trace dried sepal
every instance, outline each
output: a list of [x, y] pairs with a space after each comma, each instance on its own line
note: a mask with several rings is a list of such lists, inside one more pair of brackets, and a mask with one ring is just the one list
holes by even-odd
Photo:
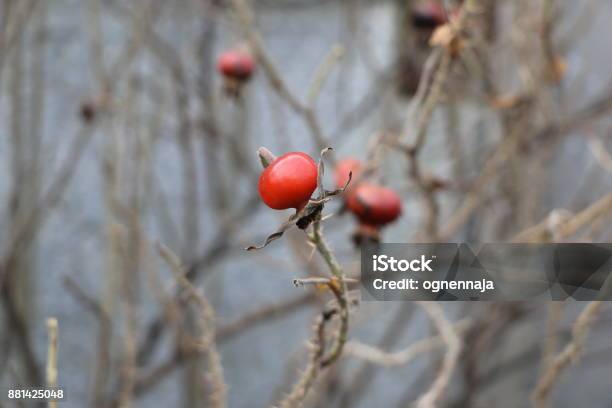
[[259, 147], [257, 151], [257, 154], [261, 164], [264, 169], [268, 167], [276, 158], [276, 157], [271, 151], [264, 147]]
[[324, 160], [323, 160], [326, 154], [333, 150], [333, 148], [329, 147], [325, 147], [327, 148], [322, 149], [320, 153], [320, 156], [318, 164], [317, 185], [319, 192], [320, 196], [325, 191], [323, 186], [324, 166]]
[[323, 193], [318, 197], [309, 201], [309, 204], [322, 204], [330, 201], [333, 197], [338, 195], [344, 192], [348, 186], [352, 179], [352, 171], [348, 174], [348, 178], [344, 186], [338, 189], [332, 190], [327, 190], [323, 189]]
[[311, 199], [305, 208], [302, 216], [296, 223], [297, 227], [303, 230], [307, 228], [321, 213], [325, 203], [329, 202], [336, 196], [344, 192], [352, 178], [352, 172], [349, 172], [348, 180], [342, 188], [334, 190], [325, 190], [321, 185], [319, 189], [320, 191], [319, 196], [313, 199]]
[[293, 215], [286, 221], [273, 233], [267, 237], [263, 244], [259, 245], [252, 245], [246, 248], [244, 248], [248, 251], [257, 250], [261, 249], [265, 247], [269, 244], [282, 236], [287, 229], [296, 224], [299, 219], [300, 214], [303, 210]]
[[305, 209], [304, 214], [296, 221], [296, 225], [299, 229], [304, 230], [318, 217], [319, 217], [323, 209], [323, 204], [319, 204], [311, 205], [309, 204]]

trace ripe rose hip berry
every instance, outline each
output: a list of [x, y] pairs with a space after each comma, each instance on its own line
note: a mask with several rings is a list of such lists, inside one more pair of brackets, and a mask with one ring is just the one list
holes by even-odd
[[396, 192], [389, 188], [373, 184], [365, 183], [359, 185], [347, 199], [347, 206], [359, 220], [363, 224], [371, 226], [381, 226], [393, 222], [401, 215], [402, 209], [401, 199]]
[[414, 9], [412, 15], [412, 20], [413, 24], [416, 28], [427, 29], [433, 29], [448, 22], [446, 13], [442, 5], [436, 1], [431, 0], [423, 3], [419, 3]]
[[349, 179], [349, 174], [353, 173], [352, 174], [352, 180], [347, 188], [350, 190], [355, 186], [355, 182], [359, 177], [363, 169], [364, 165], [360, 160], [353, 158], [345, 158], [338, 162], [335, 168], [334, 175], [334, 179], [337, 187], [340, 188], [344, 187]]
[[290, 152], [274, 159], [264, 170], [260, 175], [258, 187], [259, 193], [264, 203], [273, 209], [279, 210], [293, 208], [299, 210], [305, 206], [313, 193], [317, 186], [317, 176], [318, 172], [316, 162], [308, 155], [301, 152]]
[[248, 52], [236, 49], [237, 50], [230, 50], [225, 52], [219, 57], [218, 64], [218, 70], [224, 77], [241, 82], [245, 82], [249, 80], [253, 73], [255, 68], [255, 60]]

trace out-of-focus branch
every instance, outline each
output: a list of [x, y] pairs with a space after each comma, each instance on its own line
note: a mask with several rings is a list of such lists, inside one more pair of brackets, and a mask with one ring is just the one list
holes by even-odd
[[0, 259], [0, 288], [6, 274], [11, 269], [14, 258], [21, 245], [30, 241], [33, 235], [42, 228], [44, 222], [49, 214], [59, 203], [73, 176], [85, 149], [91, 139], [90, 134], [91, 130], [87, 127], [83, 127], [77, 134], [70, 147], [68, 154], [64, 159], [60, 168], [46, 191], [43, 195], [40, 200], [28, 214], [21, 219], [17, 220], [15, 231], [10, 238], [5, 250]]
[[[222, 225], [214, 235], [208, 247], [187, 266], [186, 276], [191, 282], [196, 281], [200, 274], [204, 271], [211, 271], [215, 264], [222, 261], [224, 256], [232, 249], [231, 240], [235, 235], [238, 224], [244, 226], [244, 221], [255, 207], [260, 204], [260, 200], [256, 190], [245, 202], [243, 206], [233, 214], [230, 218], [232, 222], [230, 224]], [[158, 315], [149, 323], [145, 331], [144, 338], [140, 341], [138, 360], [142, 364], [146, 362], [160, 340], [167, 322], [162, 315]]]
[[[56, 318], [47, 318], [48, 342], [48, 349], [47, 358], [46, 377], [47, 387], [57, 387], [58, 383], [57, 377], [58, 377], [57, 363], [58, 347], [58, 322]], [[57, 401], [49, 401], [48, 408], [57, 408]]]
[[[567, 217], [555, 223], [554, 234], [561, 238], [570, 236], [580, 229], [596, 221], [601, 217], [609, 217], [612, 213], [612, 194], [608, 194], [595, 202], [577, 214]], [[547, 241], [552, 237], [553, 231], [551, 231], [551, 218], [556, 217], [559, 211], [555, 211], [540, 223], [521, 232], [514, 237], [512, 241], [516, 242]]]
[[339, 45], [334, 45], [315, 73], [313, 80], [308, 93], [308, 105], [311, 109], [315, 109], [321, 91], [327, 79], [335, 66], [342, 58], [344, 54], [344, 48]]
[[436, 327], [447, 348], [439, 373], [428, 391], [417, 400], [417, 408], [431, 408], [436, 407], [438, 402], [449, 383], [454, 369], [457, 363], [461, 350], [461, 341], [452, 325], [446, 318], [441, 307], [437, 303], [431, 302], [417, 302], [425, 311]]
[[[370, 363], [387, 367], [395, 367], [407, 365], [416, 358], [428, 352], [440, 349], [446, 344], [442, 336], [439, 334], [428, 338], [420, 340], [401, 350], [393, 352], [387, 352], [373, 346], [356, 341], [351, 341], [347, 343], [345, 350], [347, 356], [355, 357]], [[468, 330], [472, 324], [472, 319], [466, 318], [453, 324], [453, 328], [457, 334], [461, 334]]]
[[248, 329], [266, 321], [278, 319], [284, 316], [288, 315], [301, 308], [317, 302], [317, 297], [314, 292], [308, 292], [291, 299], [266, 306], [244, 315], [229, 323], [225, 324], [219, 326], [216, 332], [217, 341], [226, 341], [243, 332]]
[[532, 132], [522, 133], [514, 132], [506, 136], [483, 166], [483, 170], [472, 185], [473, 186], [465, 197], [460, 205], [445, 223], [444, 229], [440, 234], [440, 240], [449, 239], [460, 230], [470, 217], [484, 202], [483, 191], [489, 180], [495, 177], [497, 173], [516, 150], [522, 140], [528, 137], [534, 140], [544, 141], [558, 137], [583, 126], [591, 121], [612, 110], [612, 91], [608, 91], [604, 95], [573, 114], [564, 117], [556, 122], [548, 124]]
[[606, 92], [600, 97], [595, 100], [573, 114], [565, 115], [556, 122], [550, 123], [537, 130], [530, 136], [536, 140], [542, 140], [553, 139], [559, 136], [578, 129], [612, 110], [612, 88], [608, 87]]
[[543, 408], [547, 406], [547, 402], [551, 391], [563, 372], [567, 369], [570, 364], [576, 362], [582, 351], [591, 326], [596, 316], [603, 305], [603, 301], [593, 301], [585, 307], [577, 319], [572, 332], [572, 339], [566, 346], [554, 359], [540, 378], [531, 396], [532, 404], [537, 408]]
[[208, 301], [193, 285], [185, 276], [185, 272], [178, 257], [168, 248], [158, 243], [157, 247], [160, 254], [167, 263], [181, 287], [185, 290], [191, 300], [197, 304], [200, 310], [201, 325], [200, 329], [202, 332], [200, 341], [198, 345], [199, 350], [206, 353], [207, 359], [208, 372], [212, 389], [209, 395], [209, 403], [214, 407], [225, 407], [226, 387], [223, 377], [223, 371], [215, 342], [215, 314], [213, 309]]
[[34, 0], [26, 0], [13, 3], [16, 7], [11, 10], [9, 15], [5, 16], [5, 20], [0, 35], [0, 75], [2, 72], [6, 56], [9, 55], [15, 44], [22, 35], [28, 25], [27, 22], [32, 16], [37, 6], [39, 6], [41, 2]]
[[[380, 350], [393, 348], [401, 338], [401, 335], [413, 318], [415, 309], [412, 304], [404, 303], [396, 311], [394, 316], [387, 327], [380, 336], [376, 344], [372, 346]], [[366, 393], [369, 386], [375, 378], [375, 365], [365, 363], [356, 369], [354, 374], [349, 384], [344, 387], [339, 403], [340, 406], [347, 407], [352, 406], [355, 401], [359, 401]]]
[[[418, 108], [414, 141], [404, 148], [408, 162], [408, 173], [413, 182], [417, 185], [422, 197], [425, 219], [422, 231], [426, 240], [436, 240], [438, 236], [439, 205], [435, 193], [437, 186], [422, 170], [419, 155], [424, 145], [433, 113], [443, 97], [444, 89], [451, 69], [455, 51], [452, 43], [460, 43], [469, 16], [479, 11], [479, 0], [469, 0], [464, 3], [456, 19], [438, 29], [433, 35], [434, 37], [445, 29], [445, 35], [449, 40], [442, 50], [435, 48], [426, 62], [425, 67], [420, 79], [415, 99], [419, 104]], [[430, 86], [428, 78], [432, 78]], [[407, 128], [403, 133], [407, 133]]]
[[600, 139], [592, 138], [588, 144], [591, 151], [594, 157], [602, 168], [607, 172], [612, 173], [612, 156], [607, 150], [604, 144]]
[[70, 278], [65, 278], [64, 285], [71, 295], [87, 310], [95, 317], [98, 323], [98, 338], [94, 379], [92, 384], [91, 399], [92, 405], [97, 406], [104, 406], [105, 393], [107, 381], [111, 374], [110, 362], [111, 364], [110, 351], [112, 336], [112, 321], [100, 303], [89, 295], [85, 293], [81, 287]]
[[[216, 341], [219, 343], [227, 341], [249, 329], [263, 323], [282, 318], [303, 307], [317, 302], [317, 297], [314, 292], [310, 292], [289, 300], [262, 307], [262, 308], [246, 314], [229, 323], [220, 325], [215, 331], [216, 337]], [[166, 360], [146, 373], [138, 377], [134, 389], [135, 396], [141, 395], [156, 385], [163, 379], [180, 367], [181, 364], [192, 355], [196, 352], [192, 350], [179, 350], [173, 354]], [[159, 331], [151, 331], [150, 335], [160, 337]]]
[[327, 58], [318, 70], [309, 92], [309, 103], [304, 105], [290, 90], [281, 76], [265, 49], [264, 42], [254, 26], [254, 18], [253, 13], [246, 0], [230, 0], [238, 18], [243, 34], [256, 58], [260, 63], [264, 72], [272, 87], [278, 95], [282, 99], [290, 106], [293, 111], [303, 119], [316, 143], [318, 149], [324, 149], [329, 145], [324, 135], [315, 113], [316, 100], [321, 88], [336, 62], [342, 55], [338, 46], [333, 47]]

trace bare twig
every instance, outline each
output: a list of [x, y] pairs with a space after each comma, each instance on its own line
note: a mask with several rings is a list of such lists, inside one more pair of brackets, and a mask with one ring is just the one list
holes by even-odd
[[425, 311], [436, 327], [447, 347], [447, 351], [444, 357], [440, 371], [433, 383], [427, 392], [420, 397], [417, 402], [417, 408], [432, 408], [436, 406], [442, 395], [449, 383], [451, 376], [460, 354], [461, 348], [461, 342], [454, 328], [446, 318], [441, 307], [437, 303], [431, 302], [417, 302]]
[[316, 379], [321, 368], [320, 362], [325, 351], [325, 327], [337, 310], [333, 309], [327, 312], [322, 312], [315, 323], [313, 329], [314, 334], [311, 343], [311, 353], [308, 364], [296, 383], [294, 385], [291, 391], [277, 404], [281, 408], [292, 408], [301, 406], [306, 396]]
[[[593, 203], [588, 207], [573, 216], [567, 217], [559, 222], [555, 227], [557, 235], [561, 238], [570, 236], [580, 229], [594, 222], [602, 217], [609, 217], [612, 212], [612, 194], [608, 194]], [[517, 234], [513, 239], [514, 242], [519, 242], [549, 240], [551, 236], [549, 216], [546, 220]], [[552, 212], [551, 217], [557, 213]]]
[[[47, 318], [48, 342], [47, 364], [46, 371], [47, 387], [57, 387], [58, 383], [57, 377], [58, 377], [57, 363], [58, 347], [58, 322], [56, 318]], [[57, 408], [57, 400], [50, 400], [48, 404], [48, 408]]]
[[202, 323], [201, 327], [202, 333], [202, 338], [199, 347], [207, 353], [208, 370], [212, 387], [212, 391], [209, 397], [211, 406], [218, 407], [225, 407], [226, 390], [220, 358], [215, 345], [215, 315], [211, 305], [208, 301], [193, 285], [185, 276], [185, 272], [178, 257], [168, 248], [158, 243], [157, 247], [160, 254], [169, 266], [178, 282], [187, 293], [192, 300], [199, 306], [201, 315]]
[[103, 307], [97, 300], [86, 294], [80, 286], [70, 278], [65, 278], [64, 283], [66, 288], [84, 308], [94, 316], [98, 323], [98, 339], [94, 379], [92, 385], [91, 400], [93, 406], [104, 406], [105, 393], [107, 381], [111, 373], [111, 366], [110, 351], [112, 336], [112, 321]]
[[330, 52], [327, 59], [323, 62], [314, 79], [309, 94], [309, 104], [304, 104], [296, 97], [285, 83], [271, 59], [268, 55], [261, 37], [254, 27], [254, 18], [253, 13], [246, 0], [230, 0], [235, 11], [244, 35], [252, 51], [261, 65], [264, 72], [272, 87], [278, 95], [282, 99], [303, 119], [316, 143], [318, 149], [322, 149], [329, 145], [324, 135], [315, 113], [315, 105], [321, 88], [336, 62], [342, 55], [341, 49], [336, 46]]
[[604, 143], [599, 139], [595, 138], [591, 138], [588, 143], [590, 149], [593, 155], [602, 168], [608, 172], [612, 174], [612, 157], [605, 147]]
[[[315, 334], [311, 341], [313, 349], [307, 366], [298, 379], [287, 396], [279, 403], [280, 407], [290, 407], [301, 406], [308, 393], [318, 376], [321, 370], [333, 364], [341, 355], [347, 340], [349, 321], [349, 313], [346, 280], [342, 269], [326, 242], [321, 230], [321, 218], [320, 213], [313, 223], [312, 230], [309, 239], [323, 258], [329, 269], [332, 276], [331, 278], [316, 279], [311, 283], [326, 285], [336, 298], [337, 306], [328, 311], [323, 311], [315, 324]], [[326, 343], [325, 328], [332, 317], [338, 314], [340, 318], [340, 324], [330, 351], [326, 355], [325, 350]], [[298, 282], [305, 283], [304, 280]], [[310, 283], [310, 279], [305, 281]]]
[[[408, 364], [418, 357], [428, 352], [442, 348], [446, 344], [442, 336], [438, 335], [420, 340], [401, 350], [393, 352], [387, 352], [373, 346], [356, 341], [352, 341], [348, 342], [345, 348], [345, 355], [355, 357], [370, 363], [387, 367], [393, 367], [404, 366]], [[459, 335], [468, 330], [472, 324], [472, 319], [466, 318], [454, 324], [454, 329]]]
[[531, 396], [532, 404], [537, 408], [541, 408], [546, 406], [550, 393], [563, 372], [567, 369], [570, 364], [577, 361], [582, 351], [591, 326], [600, 309], [603, 305], [603, 301], [592, 301], [583, 310], [576, 321], [572, 331], [572, 339], [558, 355], [554, 359], [540, 378]]

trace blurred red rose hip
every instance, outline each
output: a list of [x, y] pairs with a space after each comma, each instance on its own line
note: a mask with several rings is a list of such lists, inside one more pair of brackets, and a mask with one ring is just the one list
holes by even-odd
[[219, 58], [218, 63], [218, 70], [224, 77], [241, 82], [245, 82], [249, 80], [253, 73], [255, 68], [255, 61], [251, 54], [246, 51], [236, 49], [234, 50], [225, 51]]
[[365, 183], [359, 185], [349, 196], [347, 200], [347, 205], [350, 211], [359, 219], [360, 223], [372, 226], [382, 226], [396, 220], [402, 214], [402, 204], [399, 196], [393, 189], [373, 184]]

